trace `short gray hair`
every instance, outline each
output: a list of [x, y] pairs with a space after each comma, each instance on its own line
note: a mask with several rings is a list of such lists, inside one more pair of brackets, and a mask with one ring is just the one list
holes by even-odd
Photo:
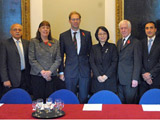
[[131, 28], [131, 22], [128, 20], [124, 20], [120, 21], [119, 25], [119, 29], [121, 24], [126, 22], [128, 24], [128, 28]]

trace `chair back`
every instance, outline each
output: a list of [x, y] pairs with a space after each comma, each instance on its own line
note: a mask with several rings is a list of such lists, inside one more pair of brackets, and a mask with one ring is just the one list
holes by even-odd
[[118, 96], [114, 93], [110, 91], [106, 90], [102, 90], [96, 93], [92, 96], [91, 97], [88, 102], [90, 104], [122, 104]]
[[72, 91], [65, 89], [61, 89], [59, 90], [58, 90], [53, 93], [48, 97], [50, 97], [54, 100], [52, 101], [55, 101], [55, 99], [60, 99], [64, 101], [64, 104], [79, 104], [79, 101], [77, 97]]
[[20, 88], [16, 88], [14, 89], [13, 89], [4, 94], [1, 99], [1, 103], [10, 104], [31, 104], [32, 102], [32, 100], [29, 94], [29, 93], [24, 90]]
[[140, 99], [139, 104], [160, 104], [160, 89], [151, 89], [147, 91], [142, 95], [142, 97]]

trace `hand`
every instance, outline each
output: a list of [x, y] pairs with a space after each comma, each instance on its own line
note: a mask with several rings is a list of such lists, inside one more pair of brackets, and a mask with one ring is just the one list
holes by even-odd
[[152, 85], [150, 84], [154, 84], [153, 83], [152, 79], [148, 79], [147, 81], [146, 79], [147, 84]]
[[43, 77], [45, 74], [45, 70], [43, 70], [40, 72]]
[[134, 87], [134, 88], [138, 86], [138, 81], [136, 80], [132, 80], [132, 87]]
[[60, 74], [59, 78], [63, 81], [65, 81], [65, 79], [64, 74]]
[[102, 76], [98, 76], [97, 78], [99, 82], [104, 82], [105, 81], [103, 77]]
[[10, 87], [8, 88], [12, 87], [11, 83], [8, 79], [8, 81], [3, 82], [3, 85], [6, 87]]
[[50, 77], [52, 73], [52, 72], [48, 70], [48, 71], [45, 72], [45, 76]]
[[49, 77], [44, 78], [47, 80], [45, 81], [51, 81], [52, 79], [50, 75]]
[[105, 81], [109, 78], [105, 75], [102, 76], [104, 81]]
[[143, 79], [146, 81], [150, 79], [152, 79], [151, 76], [152, 75], [148, 72], [147, 72], [143, 74], [142, 75]]
[[42, 69], [41, 74], [45, 80], [46, 79], [48, 81], [50, 81], [52, 79], [51, 76], [52, 72], [51, 71], [47, 71], [43, 70]]

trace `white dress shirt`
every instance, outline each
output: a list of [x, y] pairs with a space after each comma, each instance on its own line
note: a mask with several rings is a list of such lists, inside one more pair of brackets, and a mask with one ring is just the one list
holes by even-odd
[[[123, 38], [124, 42], [123, 43], [123, 47], [130, 36], [131, 35], [130, 33], [127, 37]], [[124, 41], [124, 39], [125, 39], [125, 40]]]

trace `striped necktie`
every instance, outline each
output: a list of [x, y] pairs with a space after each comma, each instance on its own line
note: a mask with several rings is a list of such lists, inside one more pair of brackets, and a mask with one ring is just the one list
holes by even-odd
[[72, 33], [74, 34], [73, 39], [74, 44], [77, 51], [77, 41], [76, 36], [77, 32]]

